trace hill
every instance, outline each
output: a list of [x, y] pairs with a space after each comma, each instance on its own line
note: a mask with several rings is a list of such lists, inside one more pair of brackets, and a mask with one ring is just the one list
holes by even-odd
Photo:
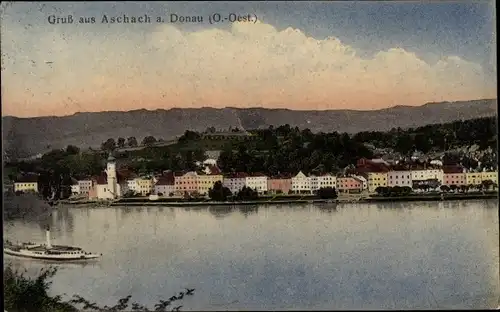
[[176, 108], [168, 110], [161, 109], [150, 111], [142, 109], [124, 112], [111, 112], [79, 113], [69, 116], [53, 117], [20, 118], [9, 116], [2, 117], [4, 146], [4, 151], [15, 157], [24, 157], [69, 145], [75, 145], [83, 148], [90, 147], [99, 147], [102, 142], [109, 138], [127, 137], [134, 136], [139, 140], [149, 135], [167, 140], [180, 135], [186, 130], [202, 131], [212, 126], [218, 129], [224, 129], [237, 127], [247, 129], [266, 128], [270, 125], [279, 125], [288, 124], [293, 127], [308, 128], [315, 132], [329, 132], [333, 131], [353, 133], [364, 131], [384, 131], [399, 127], [406, 128], [497, 115], [496, 99], [474, 100], [475, 101], [429, 103], [418, 107], [398, 106], [386, 109], [370, 111], [340, 110], [312, 111], [296, 111], [284, 109], [249, 108], [244, 109], [232, 108], [204, 108], [192, 109]]

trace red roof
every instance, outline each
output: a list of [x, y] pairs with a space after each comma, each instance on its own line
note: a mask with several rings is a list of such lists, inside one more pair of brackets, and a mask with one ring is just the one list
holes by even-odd
[[443, 168], [443, 172], [446, 174], [450, 174], [463, 173], [463, 168], [459, 166], [444, 166]]
[[243, 172], [235, 172], [237, 173], [232, 173], [226, 176], [228, 177], [225, 177], [231, 179], [240, 178], [244, 178], [248, 177], [248, 174]]
[[261, 173], [251, 173], [253, 174], [249, 174], [248, 176], [255, 177], [267, 177], [265, 174]]
[[25, 174], [27, 175], [23, 175], [17, 178], [15, 182], [18, 183], [31, 183], [38, 182], [38, 175], [34, 174]]
[[292, 175], [288, 173], [283, 173], [269, 177], [269, 179], [291, 179], [292, 177]]
[[163, 177], [160, 177], [155, 185], [174, 185], [175, 183], [174, 178], [173, 176], [169, 178], [170, 177], [161, 176]]
[[387, 172], [391, 169], [385, 163], [377, 162], [364, 158], [362, 158], [357, 161], [357, 171], [361, 173], [362, 172]]
[[210, 165], [211, 166], [208, 166], [209, 171], [210, 169], [210, 175], [220, 175], [222, 172], [218, 166], [214, 165]]

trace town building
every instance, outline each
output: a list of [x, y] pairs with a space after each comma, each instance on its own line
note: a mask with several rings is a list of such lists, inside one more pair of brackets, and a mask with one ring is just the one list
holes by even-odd
[[[102, 199], [106, 200], [115, 199], [122, 197], [129, 190], [127, 181], [129, 177], [129, 172], [125, 171], [117, 172], [115, 159], [110, 155], [108, 159], [107, 166], [105, 172], [96, 178], [96, 195], [98, 199]], [[91, 196], [89, 193], [89, 197]]]
[[263, 174], [256, 173], [254, 174], [248, 175], [245, 179], [245, 185], [250, 188], [257, 191], [259, 193], [257, 194], [262, 194], [267, 193], [268, 188], [267, 187], [267, 181], [268, 177]]
[[178, 195], [190, 194], [194, 193], [198, 191], [198, 176], [197, 172], [191, 171], [187, 172], [178, 172], [174, 173], [175, 179], [175, 193]]
[[482, 181], [482, 173], [480, 172], [467, 172], [466, 175], [466, 183], [469, 185], [481, 185]]
[[219, 181], [222, 183], [223, 179], [222, 173], [218, 167], [214, 165], [208, 165], [205, 171], [199, 174], [198, 175], [197, 188], [198, 193], [202, 195], [207, 195], [210, 189], [213, 188], [214, 184]]
[[357, 193], [362, 191], [363, 185], [363, 181], [362, 181], [355, 177], [349, 176], [347, 177], [343, 177], [337, 178], [337, 188], [339, 192], [352, 193]]
[[246, 186], [246, 179], [248, 175], [248, 174], [241, 172], [236, 172], [238, 173], [233, 173], [223, 177], [223, 186], [228, 188], [231, 192], [234, 196], [235, 195], [242, 189]]
[[443, 183], [443, 176], [444, 174], [442, 169], [437, 169], [431, 168], [433, 169], [422, 169], [412, 170], [411, 173], [411, 177], [412, 181], [419, 181], [432, 180], [436, 179], [437, 180], [441, 183]]
[[412, 180], [411, 171], [407, 170], [399, 170], [395, 171], [389, 171], [388, 174], [387, 178], [388, 184], [387, 182], [388, 187], [393, 187], [397, 186], [402, 187], [412, 187]]
[[292, 187], [292, 181], [290, 176], [288, 175], [279, 175], [268, 178], [267, 182], [267, 186], [268, 192], [275, 194], [281, 193], [283, 194], [287, 194], [291, 191]]
[[335, 188], [336, 188], [336, 176], [334, 176], [330, 174], [322, 174], [324, 175], [314, 176], [315, 175], [310, 176], [311, 190], [312, 191], [314, 192], [322, 188], [330, 187]]
[[305, 175], [301, 170], [296, 176], [292, 177], [292, 192], [296, 194], [311, 193], [311, 182], [310, 178]]
[[377, 188], [380, 187], [387, 187], [387, 176], [388, 176], [387, 172], [368, 172], [367, 175], [366, 173], [367, 177], [368, 191], [371, 193], [375, 193]]
[[89, 197], [89, 193], [94, 187], [94, 182], [89, 178], [87, 179], [78, 180], [76, 179], [72, 179], [71, 192], [74, 195], [82, 195], [86, 197]]
[[494, 183], [498, 184], [498, 172], [490, 172], [485, 171], [481, 172], [481, 180], [484, 181], [489, 180], [493, 182]]
[[154, 193], [159, 196], [170, 197], [174, 195], [175, 193], [175, 178], [173, 172], [170, 171], [160, 176], [155, 184], [154, 189]]
[[458, 166], [447, 166], [443, 167], [443, 185], [451, 186], [452, 185], [460, 186], [463, 185], [467, 185], [466, 173], [465, 173], [463, 168]]
[[32, 174], [28, 174], [20, 177], [14, 182], [14, 192], [33, 193], [38, 193], [38, 175]]
[[362, 186], [361, 189], [363, 190], [367, 190], [368, 188], [368, 182], [366, 178], [362, 175], [353, 175], [353, 177], [362, 182]]
[[[136, 194], [138, 194], [142, 196], [147, 196], [153, 193], [155, 184], [154, 182], [154, 178], [150, 177], [140, 177], [127, 181], [129, 182], [129, 190], [133, 191]], [[130, 188], [131, 184], [135, 188]]]

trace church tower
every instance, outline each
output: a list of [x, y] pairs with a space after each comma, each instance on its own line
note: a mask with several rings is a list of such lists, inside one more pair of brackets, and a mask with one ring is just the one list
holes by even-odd
[[107, 167], [106, 171], [107, 177], [107, 183], [108, 189], [112, 197], [113, 198], [117, 198], [117, 180], [116, 165], [115, 158], [110, 154], [107, 160]]

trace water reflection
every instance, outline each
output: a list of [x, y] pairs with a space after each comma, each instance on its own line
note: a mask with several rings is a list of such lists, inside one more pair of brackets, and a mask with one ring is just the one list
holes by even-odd
[[256, 214], [258, 213], [259, 207], [258, 205], [243, 205], [238, 207], [239, 212], [247, 218], [249, 215]]
[[227, 217], [232, 214], [233, 210], [233, 206], [209, 206], [208, 211], [217, 219], [221, 219]]
[[317, 205], [317, 207], [316, 207], [320, 212], [330, 214], [338, 212], [338, 209], [337, 204], [320, 204], [322, 205]]

